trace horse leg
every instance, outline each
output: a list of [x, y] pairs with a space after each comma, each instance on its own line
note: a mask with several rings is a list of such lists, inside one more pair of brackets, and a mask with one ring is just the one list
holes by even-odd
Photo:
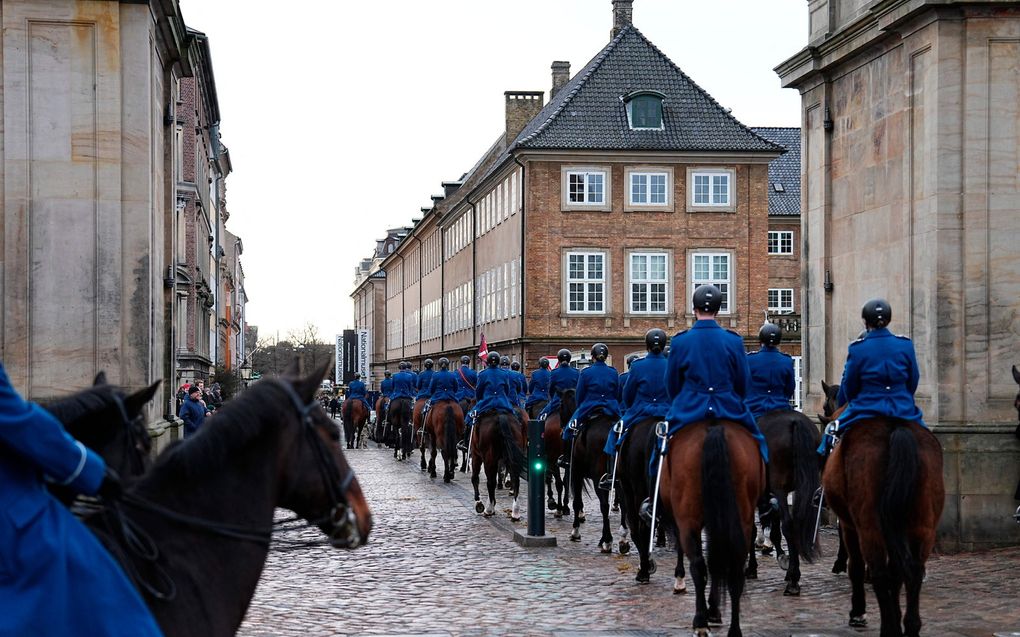
[[673, 590], [673, 594], [682, 594], [687, 592], [687, 587], [685, 581], [685, 571], [683, 562], [684, 554], [678, 542], [677, 545], [677, 560], [674, 572], [674, 578], [675, 578]]
[[480, 462], [478, 459], [473, 459], [471, 482], [473, 487], [476, 513], [483, 513], [484, 507], [480, 500], [479, 484]]
[[840, 532], [838, 534], [838, 546], [837, 557], [832, 568], [832, 573], [837, 574], [847, 572], [848, 553], [842, 531], [842, 526], [837, 519], [837, 528]]
[[569, 537], [570, 541], [580, 541], [580, 534], [579, 527], [581, 523], [582, 499], [581, 495], [584, 477], [579, 469], [578, 465], [572, 465], [569, 471], [569, 491], [567, 495], [568, 502], [572, 495], [573, 504], [573, 518], [572, 531]]
[[624, 499], [624, 507], [630, 525], [633, 530], [633, 540], [637, 548], [639, 559], [639, 570], [636, 577], [636, 581], [641, 584], [649, 583], [650, 575], [656, 571], [655, 561], [650, 558], [650, 528], [640, 520], [637, 506], [630, 504], [635, 498], [628, 494]]
[[729, 578], [728, 585], [730, 597], [731, 617], [730, 626], [728, 632], [728, 637], [744, 637], [740, 625], [740, 602], [745, 583], [744, 579], [741, 575], [739, 566], [744, 560], [740, 559], [735, 561], [737, 568], [732, 569], [733, 575]]
[[748, 562], [744, 574], [746, 579], [758, 579], [758, 564], [755, 550], [749, 551]]
[[565, 476], [561, 472], [559, 467], [555, 465], [555, 477], [557, 492], [558, 506], [558, 510], [555, 517], [560, 518], [570, 513], [569, 504], [569, 494], [566, 489]]
[[547, 495], [547, 509], [551, 511], [558, 511], [559, 509], [558, 505], [553, 495], [552, 489], [554, 480], [553, 472], [555, 469], [546, 472], [545, 479]]
[[704, 558], [701, 546], [701, 538], [700, 533], [694, 533], [682, 544], [690, 549], [688, 553], [691, 575], [695, 590], [695, 614], [693, 622], [693, 626], [696, 635], [709, 635], [708, 626], [708, 609], [705, 592], [707, 581], [707, 565]]
[[720, 580], [716, 577], [710, 577], [710, 588], [707, 603], [708, 601], [707, 622], [711, 625], [722, 625], [721, 604], [721, 593]]
[[884, 562], [884, 555], [882, 559], [871, 560], [867, 561], [872, 574], [872, 585], [879, 604], [881, 622], [880, 637], [902, 637], [901, 622], [902, 618], [899, 602], [899, 595], [901, 583], [892, 569]]
[[520, 521], [519, 504], [518, 504], [520, 485], [520, 474], [515, 472], [511, 478], [511, 489], [512, 505], [510, 517], [511, 521]]
[[[774, 547], [777, 561], [783, 570], [787, 570], [789, 561], [783, 549], [783, 543], [782, 543], [784, 527], [788, 522], [790, 515], [789, 508], [784, 498], [780, 503], [779, 519], [771, 521], [769, 536], [771, 542]], [[788, 548], [792, 545], [788, 541]]]
[[493, 460], [485, 462], [486, 480], [487, 491], [489, 500], [484, 513], [485, 517], [490, 517], [495, 514], [495, 506], [496, 498], [495, 493], [498, 474], [498, 460]]
[[782, 504], [783, 510], [783, 531], [787, 539], [787, 545], [789, 550], [788, 567], [786, 578], [787, 585], [784, 591], [784, 596], [800, 596], [800, 580], [801, 576], [799, 548], [797, 538], [801, 537], [799, 531], [799, 523], [790, 516], [788, 507]]
[[924, 575], [924, 567], [922, 561], [925, 555], [921, 542], [913, 542], [911, 546], [911, 554], [916, 557], [905, 584], [906, 594], [906, 613], [904, 619], [904, 633], [906, 637], [919, 637], [922, 624], [919, 609], [919, 597]]
[[438, 450], [434, 434], [430, 431], [428, 434], [430, 450], [430, 459], [428, 465], [429, 474], [431, 478], [437, 478], [436, 465], [436, 459]]
[[841, 532], [842, 542], [847, 552], [848, 575], [851, 582], [851, 608], [849, 622], [849, 627], [860, 628], [867, 627], [866, 612], [866, 601], [864, 583], [865, 566], [859, 545], [856, 531], [845, 525], [841, 525]]
[[601, 553], [612, 553], [612, 548], [613, 538], [611, 530], [609, 492], [599, 488], [596, 485], [596, 495], [598, 499], [603, 522], [602, 529], [602, 535], [599, 542], [599, 548]]
[[[620, 512], [619, 545], [619, 551], [621, 555], [628, 553], [630, 549], [629, 530], [629, 524], [626, 513], [626, 507], [622, 507]], [[616, 494], [617, 498], [620, 498], [620, 489], [617, 489]]]

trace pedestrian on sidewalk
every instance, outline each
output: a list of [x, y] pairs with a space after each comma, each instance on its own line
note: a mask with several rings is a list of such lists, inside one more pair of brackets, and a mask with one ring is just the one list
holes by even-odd
[[340, 405], [340, 403], [337, 397], [333, 396], [329, 401], [329, 406], [331, 418], [336, 419], [337, 411]]
[[189, 388], [188, 399], [182, 404], [178, 415], [184, 422], [184, 430], [186, 436], [193, 435], [204, 422], [204, 420], [210, 413], [201, 401], [202, 391], [196, 383]]

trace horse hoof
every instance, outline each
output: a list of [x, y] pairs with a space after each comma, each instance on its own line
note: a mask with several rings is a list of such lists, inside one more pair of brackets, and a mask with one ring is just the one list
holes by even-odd
[[561, 519], [563, 516], [563, 512], [559, 510], [556, 510], [555, 514], [554, 512], [554, 518], [559, 519]]
[[578, 522], [583, 525], [586, 521], [586, 517], [584, 512], [583, 511], [579, 514], [578, 518]]
[[629, 553], [631, 547], [629, 542], [621, 541], [619, 544], [619, 554], [625, 554]]
[[636, 578], [636, 582], [639, 584], [648, 584], [650, 580], [650, 573], [643, 571], [638, 571]]
[[707, 619], [707, 623], [710, 625], [722, 625], [723, 623], [720, 609], [709, 609]]
[[779, 566], [783, 571], [787, 571], [789, 567], [789, 559], [788, 555], [784, 553], [785, 554], [777, 554], [777, 561]]
[[483, 514], [483, 518], [484, 517], [488, 518], [493, 516], [496, 514], [493, 512], [486, 512], [484, 513]]
[[615, 503], [614, 503], [611, 508], [611, 511], [614, 512], [618, 512], [619, 510], [619, 505]]
[[867, 622], [866, 615], [862, 615], [860, 616], [851, 616], [849, 622], [849, 626], [855, 628], [863, 628], [867, 626]]
[[445, 474], [443, 479], [444, 483], [450, 483], [452, 479], [450, 476], [445, 476]]
[[771, 555], [773, 551], [773, 547], [771, 546], [763, 546], [761, 549], [761, 553], [764, 557], [765, 556]]
[[758, 574], [757, 569], [748, 568], [745, 572], [746, 579], [758, 579]]
[[550, 499], [547, 502], [547, 509], [551, 511], [558, 511], [558, 506], [557, 504], [554, 500]]
[[673, 590], [673, 594], [676, 595], [685, 594], [687, 591], [687, 587], [685, 582], [683, 578], [678, 578], [675, 579]]
[[841, 560], [837, 560], [834, 564], [832, 568], [832, 573], [835, 574], [845, 573], [847, 571], [847, 567], [846, 562]]
[[600, 552], [604, 554], [612, 554], [612, 546], [611, 542], [602, 542], [599, 544]]
[[510, 518], [511, 521], [515, 522], [519, 522], [521, 519], [520, 515], [516, 516], [511, 515]]
[[483, 513], [484, 509], [484, 505], [479, 501], [480, 502], [476, 502], [475, 507], [476, 513]]
[[800, 588], [799, 584], [795, 584], [791, 582], [786, 587], [784, 591], [784, 596], [800, 596]]
[[581, 537], [578, 527], [574, 527], [569, 537], [570, 541], [580, 541]]

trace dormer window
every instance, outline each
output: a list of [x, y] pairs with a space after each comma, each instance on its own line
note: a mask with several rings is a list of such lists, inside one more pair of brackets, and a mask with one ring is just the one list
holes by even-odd
[[629, 125], [632, 130], [663, 130], [663, 113], [662, 106], [665, 95], [657, 91], [636, 91], [623, 97], [627, 112]]

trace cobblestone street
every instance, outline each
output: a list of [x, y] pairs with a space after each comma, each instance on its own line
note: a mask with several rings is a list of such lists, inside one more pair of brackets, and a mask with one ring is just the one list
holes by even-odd
[[[490, 520], [474, 513], [469, 475], [458, 473], [454, 484], [446, 485], [418, 471], [418, 461], [393, 462], [389, 449], [347, 452], [376, 516], [370, 544], [350, 553], [316, 547], [299, 553], [272, 553], [240, 634], [246, 637], [342, 635], [552, 635], [557, 636], [690, 635], [694, 595], [672, 595], [672, 556], [664, 549], [657, 549], [658, 570], [649, 586], [636, 585], [637, 555], [598, 554], [598, 508], [590, 504], [580, 543], [569, 542], [570, 522], [547, 517], [547, 532], [557, 537], [557, 548], [524, 550], [511, 540], [511, 528], [526, 529], [526, 518], [513, 526], [505, 512]], [[922, 599], [923, 634], [944, 636], [1020, 635], [1020, 577], [1020, 548], [969, 555], [937, 557], [930, 561]], [[848, 578], [828, 573], [835, 550], [832, 531], [825, 535], [825, 557], [804, 569], [801, 598], [782, 597], [783, 573], [771, 558], [762, 558], [759, 579], [748, 583], [742, 610], [744, 633], [753, 636], [878, 635], [878, 609], [869, 587], [869, 629], [861, 632], [845, 628], [849, 604]], [[510, 506], [508, 497], [497, 498], [502, 509]]]

